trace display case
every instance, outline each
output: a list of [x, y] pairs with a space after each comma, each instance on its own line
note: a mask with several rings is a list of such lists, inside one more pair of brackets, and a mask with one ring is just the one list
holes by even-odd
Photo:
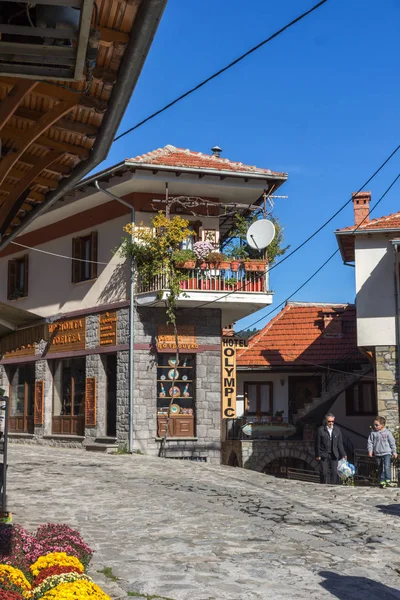
[[181, 354], [177, 363], [175, 354], [159, 353], [158, 357], [157, 372], [157, 434], [160, 438], [165, 434], [169, 405], [170, 407], [170, 418], [168, 432], [168, 437], [192, 437], [196, 434], [194, 430], [195, 416], [195, 355], [189, 354]]

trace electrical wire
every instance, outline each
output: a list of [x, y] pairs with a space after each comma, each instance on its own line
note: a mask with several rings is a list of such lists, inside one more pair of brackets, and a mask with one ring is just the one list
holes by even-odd
[[108, 262], [95, 261], [84, 259], [77, 258], [48, 251], [43, 250], [35, 247], [32, 247], [12, 241], [10, 243], [23, 248], [41, 253], [52, 256], [60, 258], [74, 261], [100, 265], [111, 266], [117, 266], [123, 264], [123, 262], [114, 263]]
[[233, 67], [253, 53], [277, 37], [291, 27], [312, 13], [326, 3], [329, 0], [322, 0], [310, 9], [303, 13], [267, 38], [234, 60], [227, 65], [210, 76], [180, 96], [138, 123], [117, 136], [112, 140], [115, 142], [127, 135], [149, 121], [153, 119], [196, 91], [200, 89], [208, 83]]
[[[262, 320], [266, 318], [277, 310], [295, 295], [299, 291], [325, 267], [329, 262], [339, 251], [338, 249], [332, 254], [331, 254], [325, 262], [294, 292], [283, 301], [265, 315], [261, 317], [256, 321], [249, 325], [248, 325], [246, 329], [252, 328]], [[371, 209], [369, 214], [371, 214], [385, 197], [400, 178], [400, 173], [399, 173]], [[349, 235], [353, 235], [359, 228], [362, 224], [369, 216], [368, 214], [354, 229], [349, 232]], [[244, 328], [235, 334], [238, 335], [244, 331]]]

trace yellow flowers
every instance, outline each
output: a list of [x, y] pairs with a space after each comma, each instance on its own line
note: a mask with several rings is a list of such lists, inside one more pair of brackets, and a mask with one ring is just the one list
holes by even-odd
[[112, 600], [109, 596], [102, 591], [100, 587], [93, 583], [88, 581], [76, 581], [72, 583], [63, 583], [52, 589], [47, 592], [42, 596], [43, 600], [73, 600], [75, 599], [84, 600], [88, 599], [93, 600]]
[[31, 586], [22, 571], [16, 568], [9, 565], [4, 564], [0, 564], [0, 581], [8, 580], [16, 586], [24, 590], [30, 590]]
[[76, 558], [72, 556], [68, 556], [65, 552], [54, 552], [43, 556], [42, 556], [34, 563], [30, 567], [32, 575], [37, 576], [41, 570], [51, 567], [56, 566], [69, 566], [77, 568], [81, 573], [85, 570], [81, 562]]

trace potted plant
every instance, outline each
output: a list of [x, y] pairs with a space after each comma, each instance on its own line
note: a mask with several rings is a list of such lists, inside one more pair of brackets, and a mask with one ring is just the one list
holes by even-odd
[[251, 259], [249, 258], [243, 262], [245, 271], [261, 272], [265, 272], [266, 271], [267, 263], [268, 265], [267, 260], [263, 259]]
[[211, 242], [207, 240], [208, 241], [200, 241], [196, 242], [193, 246], [193, 251], [197, 260], [199, 264], [200, 269], [204, 270], [207, 269], [206, 257], [214, 250], [214, 246]]
[[206, 260], [209, 264], [211, 269], [223, 269], [225, 270], [230, 268], [230, 262], [225, 255], [221, 253], [216, 251], [212, 251], [206, 256]]
[[196, 266], [196, 256], [194, 252], [188, 248], [184, 250], [177, 250], [173, 253], [172, 257], [173, 263], [174, 261], [176, 267], [182, 269], [194, 269]]
[[233, 287], [234, 291], [236, 289], [238, 284], [238, 280], [234, 277], [230, 277], [232, 278], [227, 278], [223, 280], [224, 286], [226, 288], [232, 289]]
[[284, 412], [283, 410], [281, 411], [276, 411], [275, 414], [275, 420], [280, 422], [283, 421], [283, 416]]

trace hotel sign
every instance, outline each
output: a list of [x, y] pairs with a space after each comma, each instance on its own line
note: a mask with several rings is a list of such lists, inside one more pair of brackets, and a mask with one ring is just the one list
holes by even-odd
[[222, 356], [221, 360], [222, 370], [222, 375], [221, 379], [222, 385], [222, 419], [231, 419], [236, 418], [236, 395], [237, 391], [236, 372], [236, 356], [237, 348], [243, 348], [248, 345], [247, 340], [236, 338], [232, 336], [222, 337]]
[[117, 345], [117, 312], [105, 312], [100, 315], [100, 346], [113, 346]]
[[[158, 326], [158, 333], [156, 343], [158, 350], [176, 350], [176, 341], [173, 325], [166, 325], [164, 326]], [[180, 350], [189, 350], [198, 348], [195, 332], [195, 327], [191, 325], [182, 325], [178, 327], [178, 346]]]
[[48, 326], [51, 342], [49, 353], [53, 352], [64, 352], [70, 350], [81, 350], [86, 348], [86, 319], [84, 318], [65, 321], [56, 322]]

